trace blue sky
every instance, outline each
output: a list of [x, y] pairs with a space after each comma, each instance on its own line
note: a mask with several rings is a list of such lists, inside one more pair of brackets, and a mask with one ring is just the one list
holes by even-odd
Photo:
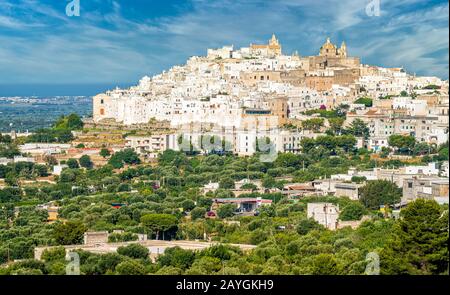
[[366, 13], [366, 4], [374, 0], [181, 0], [81, 0], [81, 17], [67, 17], [64, 10], [70, 0], [0, 0], [0, 84], [62, 84], [67, 85], [104, 84], [134, 84], [142, 76], [155, 74], [176, 64], [183, 64], [190, 55], [205, 55], [206, 49], [225, 45], [246, 46], [250, 43], [266, 42], [274, 32], [280, 38], [285, 54], [298, 50], [301, 55], [315, 55], [328, 35], [336, 44], [346, 40], [350, 55], [361, 57], [364, 63], [392, 67], [402, 66], [411, 73], [448, 78], [449, 20], [449, 5], [447, 1], [401, 0], [380, 0], [381, 15], [369, 17]]

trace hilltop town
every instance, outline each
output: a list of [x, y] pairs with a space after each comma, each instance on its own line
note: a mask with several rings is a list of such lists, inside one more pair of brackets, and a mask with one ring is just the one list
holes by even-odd
[[206, 56], [192, 56], [186, 63], [155, 76], [142, 78], [137, 85], [127, 89], [114, 89], [93, 97], [93, 118], [82, 119], [76, 114], [61, 116], [51, 127], [30, 133], [0, 133], [0, 274], [65, 274], [66, 253], [80, 255], [80, 274], [264, 274], [380, 274], [367, 272], [370, 257], [378, 257], [382, 274], [448, 274], [448, 212], [449, 164], [448, 159], [449, 107], [448, 82], [436, 77], [421, 77], [409, 74], [402, 68], [386, 68], [362, 64], [360, 57], [351, 57], [344, 41], [339, 47], [327, 39], [315, 56], [285, 55], [280, 42], [274, 34], [267, 44], [254, 44], [237, 50], [232, 46], [207, 50]]
[[[169, 70], [153, 77], [143, 77], [137, 86], [126, 89], [117, 89], [95, 96], [93, 100], [93, 122], [112, 120], [127, 125], [146, 124], [153, 120], [163, 123], [174, 130], [161, 139], [167, 148], [178, 149], [175, 134], [182, 135], [196, 148], [202, 150], [201, 135], [207, 134], [228, 142], [233, 153], [240, 155], [251, 155], [256, 152], [256, 138], [267, 137], [274, 143], [277, 152], [299, 152], [301, 138], [316, 136], [308, 123], [318, 122], [322, 131], [330, 125], [329, 121], [309, 120], [328, 110], [343, 109], [348, 113], [342, 127], [348, 126], [357, 118], [368, 124], [369, 136], [366, 141], [357, 143], [377, 152], [388, 147], [388, 137], [394, 134], [411, 135], [421, 142], [438, 145], [445, 143], [448, 139], [448, 82], [435, 77], [419, 77], [408, 74], [403, 68], [385, 68], [361, 64], [360, 57], [350, 57], [345, 42], [339, 47], [332, 43], [329, 37], [319, 50], [317, 56], [283, 55], [280, 42], [274, 34], [266, 45], [252, 44], [248, 47], [237, 49], [230, 45], [219, 49], [208, 49], [206, 57], [192, 56], [184, 66], [175, 66]], [[131, 139], [133, 147], [151, 151], [152, 147], [136, 142], [152, 142], [151, 138]]]

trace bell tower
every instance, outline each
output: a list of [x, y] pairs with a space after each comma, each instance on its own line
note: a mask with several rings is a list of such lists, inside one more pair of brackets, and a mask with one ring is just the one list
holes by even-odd
[[347, 57], [347, 50], [346, 43], [343, 41], [339, 50], [339, 56], [342, 57]]
[[282, 48], [279, 41], [276, 37], [274, 33], [272, 36], [272, 37], [269, 42], [268, 48], [271, 53], [272, 54], [276, 56], [281, 55], [282, 53]]
[[279, 46], [279, 42], [275, 35], [276, 34], [273, 34], [271, 40], [269, 41], [269, 45], [274, 46]]

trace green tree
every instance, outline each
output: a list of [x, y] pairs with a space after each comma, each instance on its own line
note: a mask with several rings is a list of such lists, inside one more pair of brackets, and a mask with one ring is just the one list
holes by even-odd
[[222, 267], [221, 260], [217, 258], [209, 257], [205, 256], [195, 260], [191, 267], [186, 273], [188, 275], [209, 275], [217, 273]]
[[358, 99], [353, 103], [358, 104], [363, 104], [367, 107], [372, 107], [373, 103], [372, 99], [368, 97], [362, 97]]
[[226, 218], [234, 216], [234, 213], [236, 209], [236, 206], [232, 204], [227, 204], [220, 206], [217, 211], [217, 213], [218, 217], [223, 219]]
[[249, 190], [256, 191], [258, 188], [255, 184], [251, 183], [246, 183], [240, 187], [240, 189], [245, 190]]
[[400, 153], [411, 153], [416, 143], [415, 137], [408, 135], [407, 136], [394, 134], [395, 135], [391, 135], [388, 139], [388, 142], [391, 147], [395, 147]]
[[54, 227], [53, 232], [53, 236], [58, 244], [62, 245], [66, 245], [81, 244], [83, 241], [83, 235], [87, 229], [83, 223], [78, 221], [69, 221], [65, 223], [57, 223]]
[[297, 233], [301, 235], [305, 235], [309, 232], [313, 230], [318, 230], [323, 229], [325, 228], [314, 220], [315, 219], [310, 218], [306, 219], [306, 218], [300, 220], [296, 228]]
[[274, 163], [276, 167], [289, 168], [291, 167], [297, 169], [301, 169], [310, 165], [311, 159], [304, 155], [298, 155], [291, 153], [280, 153], [277, 157]]
[[368, 179], [364, 176], [353, 176], [351, 179], [351, 181], [357, 183], [361, 183], [367, 180]]
[[415, 144], [412, 150], [412, 151], [414, 155], [423, 155], [430, 154], [436, 152], [436, 150], [431, 146], [424, 142], [419, 142]]
[[115, 271], [117, 266], [122, 262], [127, 260], [128, 259], [123, 256], [122, 256], [117, 253], [106, 253], [108, 254], [101, 255], [97, 261], [95, 262], [97, 262], [95, 266], [96, 271], [101, 274], [113, 274]]
[[324, 124], [324, 119], [322, 118], [314, 118], [303, 121], [302, 122], [302, 127], [307, 130], [310, 130], [314, 132], [319, 132], [322, 126], [323, 128]]
[[392, 205], [399, 202], [402, 196], [402, 189], [397, 187], [395, 183], [385, 180], [376, 180], [372, 181], [368, 181], [365, 186], [361, 187], [359, 192], [360, 196], [360, 202], [367, 208], [374, 209], [378, 209], [382, 205]]
[[49, 262], [59, 260], [64, 260], [66, 256], [66, 252], [65, 248], [61, 246], [62, 247], [58, 247], [51, 249], [45, 249], [41, 256], [41, 259], [47, 262]]
[[54, 156], [50, 155], [46, 155], [45, 157], [44, 155], [44, 160], [49, 166], [53, 166], [58, 165], [58, 161]]
[[63, 183], [71, 183], [75, 182], [76, 178], [76, 173], [75, 175], [74, 171], [67, 169], [65, 169], [61, 174], [59, 178], [59, 181]]
[[181, 203], [181, 205], [184, 211], [191, 211], [194, 207], [195, 209], [195, 202], [189, 199], [185, 200]]
[[162, 233], [164, 238], [164, 233], [176, 231], [178, 225], [178, 221], [176, 217], [172, 215], [168, 214], [148, 214], [141, 217], [141, 223], [152, 233], [156, 233], [156, 239], [159, 239], [159, 234]]
[[79, 159], [79, 163], [81, 167], [88, 169], [92, 169], [93, 167], [93, 163], [88, 155], [84, 155]]
[[262, 181], [262, 186], [265, 188], [271, 188], [275, 187], [277, 183], [276, 184], [276, 180], [273, 177], [269, 176], [265, 176]]
[[0, 203], [12, 203], [17, 202], [21, 200], [23, 194], [21, 189], [16, 187], [6, 187], [8, 188], [1, 189], [0, 192]]
[[147, 272], [144, 266], [140, 262], [132, 260], [128, 260], [120, 263], [116, 266], [116, 273], [119, 275], [145, 275]]
[[366, 123], [360, 119], [355, 119], [350, 125], [347, 131], [351, 134], [356, 137], [362, 137], [366, 139], [369, 137], [370, 133], [370, 131]]
[[15, 173], [14, 172], [10, 172], [6, 174], [5, 181], [6, 184], [12, 187], [18, 187], [19, 185], [19, 179]]
[[449, 259], [448, 244], [449, 240], [448, 213], [448, 208], [442, 209], [435, 201], [431, 200], [418, 199], [410, 204], [401, 211], [401, 218], [398, 222], [395, 228], [394, 234], [388, 245], [381, 253], [381, 263], [380, 268], [383, 274], [444, 274], [448, 275]]
[[10, 135], [4, 135], [0, 134], [0, 143], [4, 143], [8, 144], [12, 143], [12, 139]]
[[77, 160], [76, 159], [72, 159], [72, 158], [68, 160], [67, 161], [66, 163], [67, 165], [70, 169], [77, 169], [79, 168], [79, 164]]
[[84, 124], [83, 123], [80, 117], [76, 114], [71, 114], [67, 116], [68, 117], [64, 116], [60, 117], [56, 123], [54, 127], [55, 129], [80, 130], [82, 129]]
[[[0, 205], [0, 220], [3, 221], [13, 220], [15, 216], [14, 212], [15, 210], [15, 208], [14, 203], [5, 203]], [[3, 202], [2, 197], [2, 191], [0, 191], [0, 202]]]
[[72, 114], [68, 116], [67, 121], [68, 128], [71, 130], [80, 130], [82, 129], [84, 124], [83, 123], [80, 117], [76, 114]]
[[449, 159], [449, 144], [447, 141], [447, 143], [440, 145], [438, 149], [438, 158], [437, 160], [441, 161], [445, 161]]
[[130, 244], [130, 245], [119, 247], [117, 251], [119, 253], [118, 254], [126, 256], [131, 258], [138, 259], [144, 259], [148, 258], [149, 254], [149, 252], [148, 248], [143, 246], [139, 244]]
[[177, 246], [178, 247], [168, 248], [166, 249], [163, 255], [158, 258], [158, 264], [161, 266], [170, 266], [185, 270], [191, 266], [195, 260], [195, 253], [190, 250], [185, 250]]
[[190, 215], [191, 213], [191, 219], [193, 220], [202, 219], [204, 218], [206, 213], [206, 209], [202, 207], [197, 207], [192, 210], [191, 209]]
[[219, 182], [219, 187], [223, 189], [233, 189], [235, 188], [235, 184], [234, 180], [229, 177], [224, 177], [226, 178], [222, 178]]
[[100, 156], [103, 156], [101, 157], [106, 158], [110, 156], [111, 154], [109, 150], [110, 149], [102, 148], [100, 152]]
[[337, 118], [332, 118], [328, 119], [329, 125], [330, 125], [330, 129], [333, 134], [337, 135], [341, 133], [343, 124], [345, 121], [345, 119], [340, 117], [335, 117]]
[[331, 254], [323, 253], [315, 256], [313, 258], [312, 268], [313, 268], [312, 274], [315, 275], [337, 275], [338, 273], [338, 267], [336, 258]]
[[360, 220], [364, 214], [365, 211], [365, 207], [361, 204], [357, 202], [352, 202], [345, 206], [339, 216], [339, 219], [343, 221], [356, 220]]
[[123, 168], [124, 164], [133, 165], [140, 164], [141, 162], [137, 153], [132, 149], [128, 148], [129, 149], [125, 149], [122, 151], [117, 152], [110, 158], [109, 163], [111, 165], [115, 168], [118, 169]]

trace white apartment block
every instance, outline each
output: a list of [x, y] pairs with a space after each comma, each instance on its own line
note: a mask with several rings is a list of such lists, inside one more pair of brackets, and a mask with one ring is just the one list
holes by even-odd
[[131, 148], [135, 150], [138, 154], [142, 155], [146, 155], [151, 158], [155, 158], [158, 154], [170, 149], [175, 151], [177, 148], [177, 139], [175, 134], [159, 134], [161, 135], [138, 136], [130, 136], [126, 137], [126, 141], [125, 145], [127, 148]]

